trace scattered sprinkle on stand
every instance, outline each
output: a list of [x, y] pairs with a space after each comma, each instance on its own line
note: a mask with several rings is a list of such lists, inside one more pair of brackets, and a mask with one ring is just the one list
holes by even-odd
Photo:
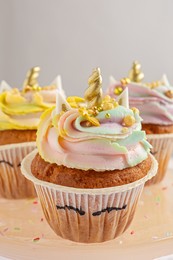
[[145, 220], [146, 219], [148, 219], [150, 218], [146, 215], [144, 215]]
[[167, 188], [169, 187], [166, 186], [162, 187], [162, 190], [167, 190]]
[[159, 206], [160, 204], [160, 200], [161, 202], [160, 196], [157, 196], [156, 199], [156, 206]]
[[28, 222], [30, 224], [34, 224], [33, 220], [29, 219]]
[[133, 229], [130, 233], [131, 235], [135, 235], [133, 234], [135, 233]]
[[19, 227], [14, 227], [14, 230], [18, 231], [21, 230]]
[[41, 239], [38, 237], [34, 238], [33, 237], [33, 242], [37, 242]]
[[173, 233], [168, 231], [168, 232], [165, 233], [166, 238], [167, 237], [171, 237], [173, 234]]

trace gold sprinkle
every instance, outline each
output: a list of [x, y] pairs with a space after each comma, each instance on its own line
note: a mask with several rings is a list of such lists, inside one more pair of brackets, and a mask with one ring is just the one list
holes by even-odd
[[49, 85], [51, 86], [43, 86], [42, 89], [45, 90], [52, 90], [58, 88], [54, 85]]
[[152, 89], [157, 87], [163, 85], [163, 82], [161, 81], [155, 81], [153, 82], [144, 84], [147, 86], [151, 88]]
[[111, 117], [110, 113], [106, 113], [105, 116], [105, 118], [109, 119]]
[[78, 108], [79, 107], [79, 103], [84, 103], [85, 100], [83, 100], [85, 99], [77, 96], [71, 96], [67, 98], [67, 102], [69, 103], [72, 108]]
[[33, 85], [32, 90], [36, 91], [40, 91], [41, 89], [41, 87], [39, 86], [34, 86]]
[[103, 110], [105, 111], [106, 110], [110, 110], [114, 108], [114, 105], [111, 103], [103, 103]]
[[96, 126], [100, 126], [100, 124], [97, 118], [91, 117], [90, 116], [86, 116], [86, 118], [92, 125]]
[[95, 118], [89, 115], [89, 113], [87, 109], [83, 107], [80, 107], [79, 110], [78, 110], [81, 115], [86, 118], [86, 120], [90, 122], [92, 125], [96, 126], [100, 126], [100, 124], [97, 118]]
[[135, 122], [135, 118], [133, 116], [129, 115], [128, 115], [124, 117], [123, 121], [124, 125], [128, 127], [132, 126]]
[[88, 112], [86, 108], [82, 107], [81, 106], [78, 110], [81, 115], [85, 117], [87, 114], [88, 116]]
[[98, 112], [104, 111], [103, 110], [102, 106], [101, 105], [99, 108], [98, 106]]
[[119, 103], [116, 101], [114, 101], [113, 104], [115, 108], [119, 106]]
[[91, 115], [93, 115], [94, 111], [93, 109], [88, 109], [88, 113]]
[[94, 110], [93, 113], [94, 116], [96, 116], [100, 113], [99, 112], [98, 110]]
[[173, 97], [173, 90], [169, 90], [164, 93], [167, 97], [172, 99]]
[[112, 98], [108, 95], [107, 95], [103, 98], [103, 102], [109, 102], [111, 99]]
[[127, 133], [128, 132], [128, 128], [127, 127], [123, 127], [121, 131], [123, 133]]
[[139, 114], [139, 110], [135, 107], [132, 107], [131, 110], [135, 113]]
[[68, 110], [65, 104], [62, 104], [62, 111], [64, 112], [68, 111]]
[[129, 78], [124, 78], [120, 80], [121, 84], [124, 86], [130, 83], [131, 82]]
[[119, 95], [123, 92], [123, 88], [120, 86], [119, 86], [114, 89], [114, 93], [115, 95]]

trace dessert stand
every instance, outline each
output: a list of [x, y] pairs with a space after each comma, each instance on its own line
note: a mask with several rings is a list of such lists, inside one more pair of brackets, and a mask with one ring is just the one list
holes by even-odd
[[152, 259], [173, 253], [173, 177], [173, 159], [171, 159], [169, 164], [168, 171], [164, 180], [159, 184], [147, 187], [145, 187], [139, 202], [136, 214], [131, 225], [125, 233], [116, 239], [108, 242], [97, 244], [81, 244], [62, 239], [55, 235], [47, 223], [43, 215], [38, 199], [10, 200], [0, 199], [0, 256], [19, 260], [40, 259], [75, 259], [88, 259], [93, 260], [97, 259], [101, 260], [106, 258], [109, 259]]

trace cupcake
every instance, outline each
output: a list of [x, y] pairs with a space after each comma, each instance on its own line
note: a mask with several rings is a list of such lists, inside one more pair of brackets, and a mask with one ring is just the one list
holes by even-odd
[[59, 91], [57, 94], [57, 101], [56, 108], [52, 108], [48, 110], [42, 115], [37, 134], [37, 145], [38, 149], [26, 156], [22, 163], [22, 172], [24, 176], [34, 183], [44, 214], [50, 226], [59, 237], [78, 242], [91, 243], [102, 242], [116, 238], [126, 230], [132, 221], [140, 194], [146, 181], [155, 175], [157, 168], [157, 162], [150, 153], [150, 145], [146, 140], [145, 132], [141, 130], [141, 119], [136, 109], [128, 109], [128, 88], [121, 94], [122, 106], [109, 96], [102, 97], [100, 69], [95, 69], [88, 81], [89, 86], [86, 91], [84, 98], [74, 97], [69, 97], [66, 101]]
[[35, 196], [35, 190], [33, 185], [27, 180], [23, 176], [20, 171], [20, 165], [23, 158], [36, 147], [35, 143], [36, 137], [36, 132], [41, 114], [47, 109], [55, 105], [57, 87], [59, 87], [61, 92], [63, 93], [61, 86], [56, 86], [60, 80], [58, 76], [50, 86], [40, 87], [37, 82], [38, 73], [40, 69], [36, 67], [29, 71], [22, 90], [15, 88], [11, 88], [4, 80], [1, 84], [0, 89], [0, 197], [9, 198], [21, 198]]
[[150, 184], [158, 183], [164, 178], [172, 151], [173, 143], [173, 87], [169, 83], [165, 74], [161, 80], [150, 83], [142, 83], [144, 75], [141, 71], [141, 67], [138, 62], [134, 62], [133, 66], [129, 74], [128, 78], [123, 79], [119, 81], [114, 80], [111, 76], [111, 82], [110, 86], [106, 92], [112, 97], [116, 99], [122, 91], [127, 87], [129, 91], [129, 96], [130, 106], [138, 108], [141, 116], [143, 120], [142, 123], [142, 129], [146, 131], [148, 140], [153, 146], [152, 152], [155, 156], [159, 163], [158, 174], [152, 179], [147, 183]]

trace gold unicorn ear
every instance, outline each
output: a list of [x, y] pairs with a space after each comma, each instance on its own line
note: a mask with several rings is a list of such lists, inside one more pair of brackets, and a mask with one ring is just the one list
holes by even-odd
[[27, 73], [25, 81], [24, 80], [23, 86], [24, 90], [27, 90], [27, 88], [34, 90], [39, 90], [40, 88], [38, 83], [38, 79], [40, 70], [40, 67], [34, 67], [30, 69]]
[[88, 82], [89, 85], [85, 92], [84, 97], [87, 103], [87, 107], [90, 108], [94, 107], [95, 106], [100, 106], [102, 102], [102, 79], [101, 75], [100, 68], [95, 68], [97, 69], [94, 69], [91, 76], [89, 77]]
[[129, 79], [133, 82], [137, 82], [138, 83], [142, 82], [143, 78], [144, 78], [144, 74], [141, 70], [141, 65], [138, 61], [134, 61], [131, 69], [129, 72], [129, 76], [128, 74]]

